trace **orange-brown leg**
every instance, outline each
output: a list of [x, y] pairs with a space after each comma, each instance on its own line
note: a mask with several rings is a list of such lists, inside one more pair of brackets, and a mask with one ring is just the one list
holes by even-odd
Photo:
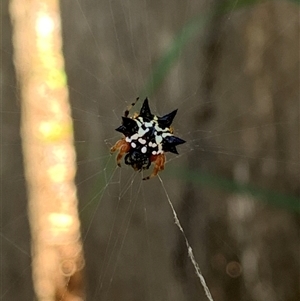
[[122, 139], [116, 142], [116, 143], [110, 150], [111, 153], [116, 152], [114, 151], [119, 150], [119, 152], [116, 159], [117, 163], [118, 166], [121, 167], [121, 163], [120, 165], [121, 160], [125, 153], [127, 153], [130, 149], [130, 145], [129, 143], [124, 140], [126, 139]]
[[151, 159], [151, 161], [155, 162], [155, 165], [153, 171], [151, 175], [144, 178], [143, 179], [143, 180], [147, 180], [154, 177], [158, 174], [159, 171], [164, 170], [164, 167], [166, 158], [164, 154], [160, 154], [156, 156], [153, 156]]

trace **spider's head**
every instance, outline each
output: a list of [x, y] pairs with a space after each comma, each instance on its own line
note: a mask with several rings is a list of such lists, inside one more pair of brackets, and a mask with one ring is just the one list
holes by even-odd
[[148, 169], [151, 163], [149, 157], [146, 155], [137, 150], [132, 150], [134, 151], [130, 151], [125, 157], [125, 164], [132, 166], [134, 169], [134, 170], [138, 171], [144, 169]]

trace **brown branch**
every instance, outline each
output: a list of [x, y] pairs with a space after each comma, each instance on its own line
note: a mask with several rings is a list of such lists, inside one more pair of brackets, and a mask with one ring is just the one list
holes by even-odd
[[76, 172], [72, 122], [68, 100], [68, 91], [66, 87], [66, 77], [63, 58], [61, 50], [62, 46], [59, 9], [58, 0], [12, 0], [10, 8], [14, 31], [13, 41], [15, 66], [21, 90], [22, 110], [21, 130], [24, 158], [24, 163], [28, 194], [28, 208], [32, 239], [32, 266], [35, 291], [39, 300], [84, 300], [84, 289], [82, 271], [84, 262], [80, 232], [80, 222], [78, 217], [76, 189], [74, 182], [74, 177]]

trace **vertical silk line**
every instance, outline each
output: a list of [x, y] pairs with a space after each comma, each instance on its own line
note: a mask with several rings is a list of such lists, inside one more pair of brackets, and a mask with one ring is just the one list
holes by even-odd
[[162, 180], [159, 174], [158, 177], [160, 181], [167, 198], [169, 204], [172, 210], [173, 215], [175, 222], [175, 223], [181, 232], [183, 236], [184, 237], [188, 252], [188, 255], [192, 263], [195, 270], [196, 274], [199, 279], [202, 286], [209, 301], [214, 301], [209, 289], [207, 285], [204, 277], [196, 260], [192, 249], [186, 236], [183, 228], [177, 216], [177, 214], [168, 194], [168, 193]]

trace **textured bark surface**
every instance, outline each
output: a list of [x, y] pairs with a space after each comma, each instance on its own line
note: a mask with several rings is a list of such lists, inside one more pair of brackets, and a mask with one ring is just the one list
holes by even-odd
[[25, 1], [13, 0], [10, 4], [10, 10], [13, 27], [14, 62], [20, 90], [21, 106], [21, 132], [25, 174], [27, 186], [28, 204], [28, 214], [31, 233], [31, 261], [33, 283], [37, 300], [81, 301], [84, 297], [84, 289], [82, 271], [84, 264], [80, 231], [80, 223], [78, 218], [76, 188], [74, 182], [76, 168], [72, 121], [70, 111], [62, 51], [62, 44], [60, 26], [60, 13], [58, 1], [49, 0], [35, 1]]

